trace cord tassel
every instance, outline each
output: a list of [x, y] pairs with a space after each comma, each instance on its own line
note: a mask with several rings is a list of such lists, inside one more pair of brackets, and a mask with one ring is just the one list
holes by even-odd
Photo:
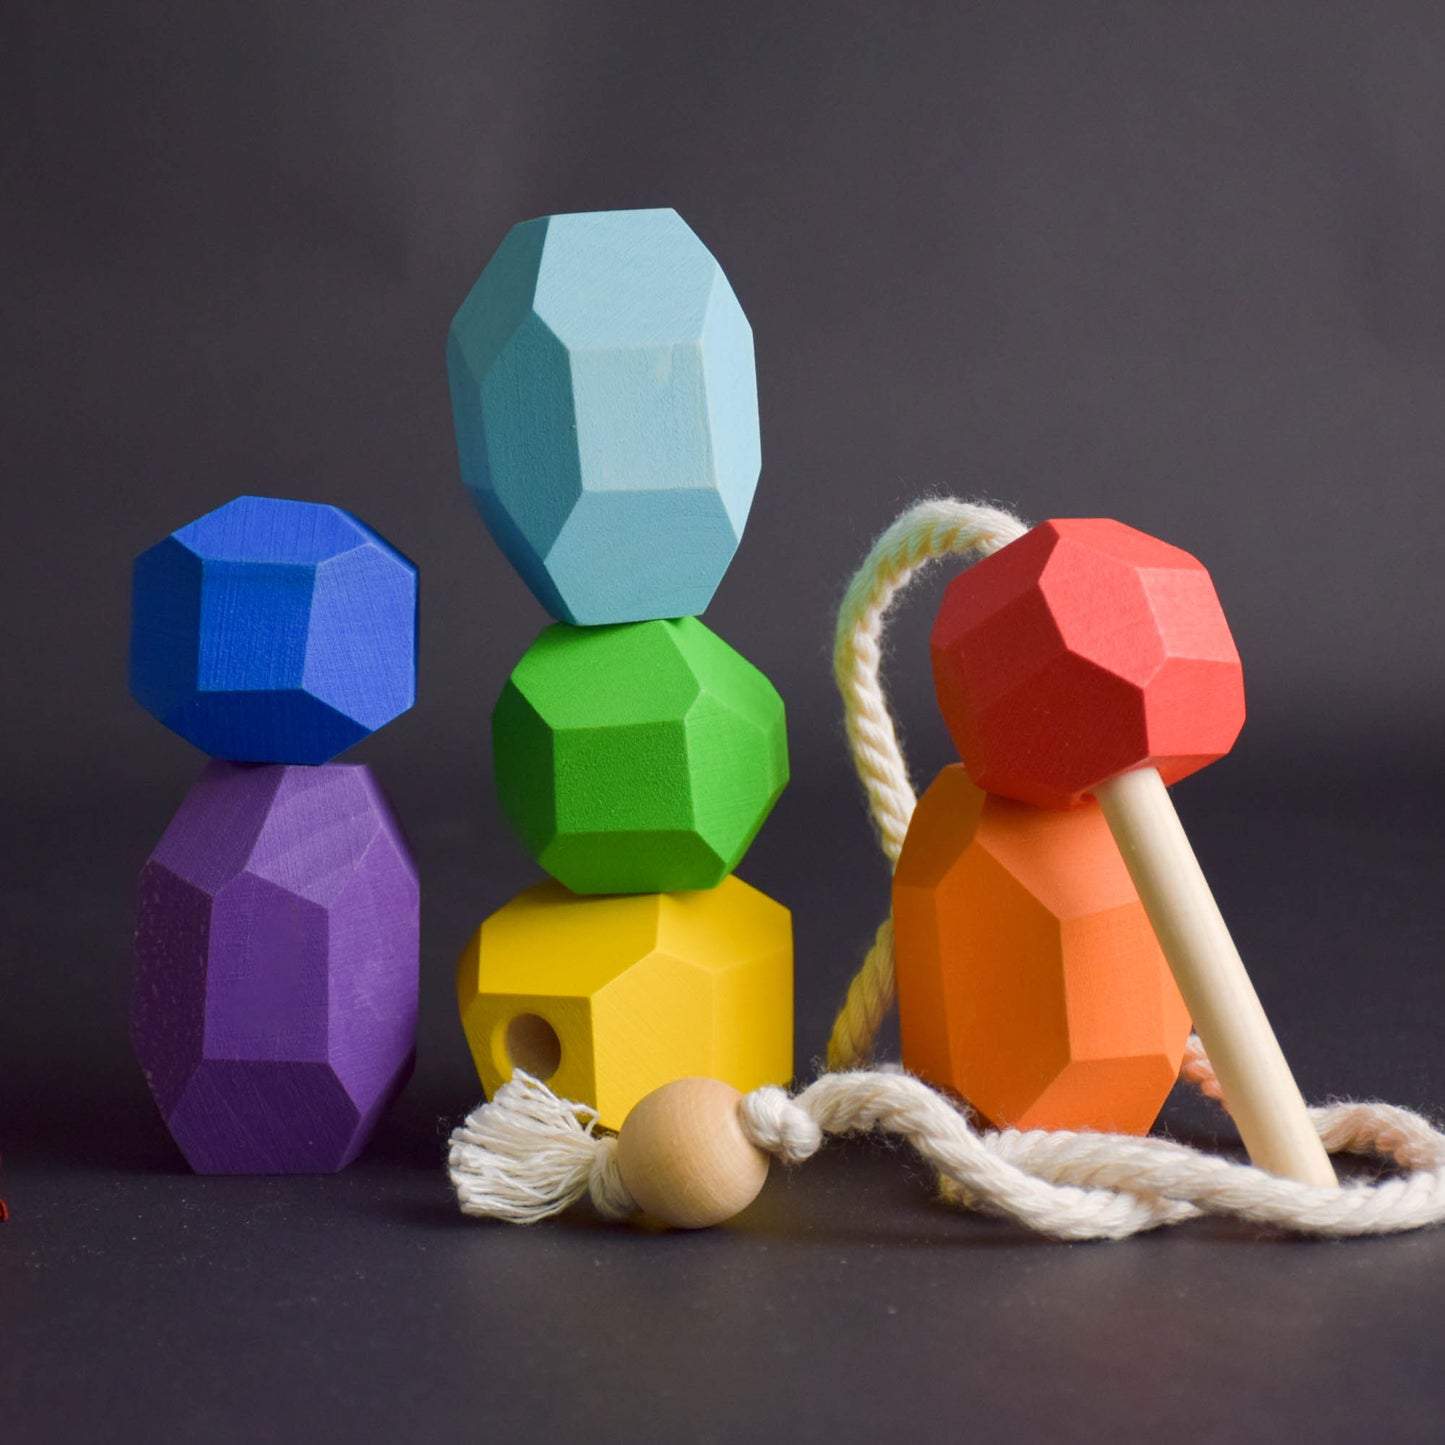
[[451, 1135], [447, 1167], [463, 1213], [528, 1225], [558, 1214], [587, 1195], [604, 1218], [625, 1218], [635, 1210], [615, 1168], [616, 1138], [597, 1132], [597, 1112], [584, 1104], [561, 1100], [533, 1076], [519, 1070], [498, 1091], [493, 1101], [477, 1107]]

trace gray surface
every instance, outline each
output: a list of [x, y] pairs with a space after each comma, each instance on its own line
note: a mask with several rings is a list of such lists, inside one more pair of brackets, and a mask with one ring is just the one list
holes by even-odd
[[[670, 1440], [949, 1439], [1247, 1441], [1438, 1441], [1445, 1394], [1439, 1371], [1445, 1232], [1351, 1244], [1288, 1243], [1220, 1223], [1118, 1245], [1056, 1246], [935, 1206], [917, 1160], [867, 1145], [841, 1146], [790, 1173], [777, 1170], [760, 1201], [731, 1227], [701, 1236], [650, 1236], [577, 1218], [525, 1230], [468, 1222], [455, 1210], [439, 1168], [443, 1135], [477, 1094], [451, 997], [450, 961], [474, 920], [527, 875], [507, 841], [460, 809], [411, 807], [428, 889], [421, 1069], [365, 1156], [341, 1177], [198, 1180], [185, 1172], [137, 1079], [122, 1037], [129, 874], [167, 806], [150, 794], [58, 810], [24, 830], [32, 845], [6, 865], [13, 910], [3, 955], [13, 991], [6, 1010], [3, 1187], [14, 1217], [0, 1232], [0, 1384], [8, 1438], [19, 1441]], [[1181, 807], [1307, 1094], [1371, 1094], [1438, 1109], [1445, 1087], [1439, 1056], [1438, 883], [1445, 853], [1439, 798], [1405, 788], [1337, 790], [1330, 766], [1274, 791], [1238, 766], [1233, 790], [1204, 777], [1179, 788]], [[824, 1038], [828, 1008], [877, 917], [884, 884], [854, 801], [790, 794], [746, 870], [797, 910], [802, 1053]], [[1176, 1136], [1215, 1143], [1219, 1116], [1184, 1097], [1165, 1116]], [[820, 835], [841, 840], [827, 867], [813, 845]], [[397, 778], [404, 809], [415, 786]]]
[[[778, 1180], [734, 1230], [660, 1239], [573, 1222], [524, 1234], [455, 1217], [437, 1169], [443, 1134], [476, 1093], [450, 997], [450, 962], [475, 921], [533, 876], [489, 796], [485, 711], [543, 618], [487, 540], [456, 479], [440, 345], [451, 311], [509, 223], [548, 210], [673, 203], [721, 258], [757, 330], [766, 465], [749, 535], [707, 621], [776, 680], [790, 707], [796, 780], [742, 871], [797, 912], [800, 1059], [822, 1046], [832, 1005], [885, 901], [884, 879], [851, 785], [827, 673], [829, 620], [847, 571], [898, 507], [926, 490], [987, 491], [1033, 515], [1111, 513], [1198, 551], [1214, 572], [1246, 659], [1252, 719], [1235, 757], [1179, 789], [1179, 803], [1308, 1094], [1370, 1094], [1439, 1109], [1441, 801], [1440, 457], [1445, 453], [1445, 174], [1437, 68], [1445, 20], [1433, 6], [950, 6], [904, 21], [887, 8], [465, 5], [10, 8], [0, 42], [0, 421], [8, 478], [0, 600], [0, 728], [6, 741], [0, 958], [0, 1183], [16, 1217], [0, 1231], [0, 1419], [14, 1440], [765, 1438], [1273, 1439], [1438, 1439], [1445, 1236], [1301, 1247], [1214, 1225], [1120, 1246], [1056, 1248], [933, 1208], [916, 1165], [857, 1145]], [[137, 549], [244, 490], [335, 500], [357, 511], [423, 566], [423, 701], [366, 747], [414, 833], [428, 891], [421, 1068], [366, 1159], [336, 1180], [196, 1180], [182, 1172], [127, 1055], [124, 1019], [132, 878], [200, 763], [123, 696], [127, 573]], [[899, 618], [891, 675], [920, 779], [948, 759], [922, 656], [934, 585]], [[1167, 1117], [1182, 1136], [1211, 1139], [1215, 1115], [1182, 1102]]]

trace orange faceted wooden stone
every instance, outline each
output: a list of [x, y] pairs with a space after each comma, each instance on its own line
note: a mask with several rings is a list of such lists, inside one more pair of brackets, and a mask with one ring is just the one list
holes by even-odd
[[1191, 1021], [1103, 816], [1091, 802], [1067, 811], [1044, 810], [980, 791], [959, 764], [944, 769], [916, 807], [896, 873], [893, 894], [897, 986], [904, 1064], [922, 1079], [963, 1096], [991, 1123], [1000, 1127], [1148, 1132], [1178, 1075]]
[[1168, 785], [1219, 758], [1233, 746], [1245, 717], [1242, 665], [1209, 574], [1191, 554], [1113, 520], [1066, 519], [1046, 522], [960, 573], [947, 588], [932, 634], [931, 649], [939, 705], [971, 778], [988, 791], [1048, 807], [1065, 807], [1120, 773], [1152, 764]]

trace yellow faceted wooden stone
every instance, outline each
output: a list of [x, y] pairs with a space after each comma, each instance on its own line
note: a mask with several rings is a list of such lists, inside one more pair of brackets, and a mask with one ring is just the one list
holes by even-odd
[[635, 1104], [662, 1084], [699, 1074], [721, 1080], [743, 1092], [792, 1078], [793, 1014], [791, 917], [786, 908], [731, 875], [714, 890], [584, 898], [549, 880], [526, 890], [483, 922], [458, 962], [458, 995], [462, 1021], [483, 1088], [490, 1097], [519, 1068], [544, 1080], [557, 1095], [593, 1106], [603, 1126], [617, 1130]]

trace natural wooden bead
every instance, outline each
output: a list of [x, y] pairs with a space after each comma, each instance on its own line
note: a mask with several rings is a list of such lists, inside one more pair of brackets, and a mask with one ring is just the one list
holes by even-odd
[[743, 1095], [729, 1085], [711, 1078], [686, 1078], [665, 1085], [643, 1098], [627, 1117], [618, 1139], [618, 1164], [625, 1186], [644, 1214], [675, 1228], [701, 1229], [724, 1222], [744, 1210], [760, 1193], [768, 1172], [769, 1156], [745, 1137], [737, 1111]]

